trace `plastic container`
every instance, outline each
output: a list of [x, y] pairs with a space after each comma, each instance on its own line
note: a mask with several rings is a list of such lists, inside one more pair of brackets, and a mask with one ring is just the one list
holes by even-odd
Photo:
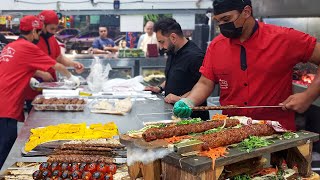
[[[220, 106], [219, 98], [221, 97], [210, 97], [208, 98], [207, 99], [207, 105], [210, 106]], [[210, 119], [213, 115], [218, 114], [222, 114], [222, 110], [210, 110], [209, 113]]]
[[[86, 106], [87, 102], [87, 100], [83, 98], [75, 97], [45, 97], [42, 95], [38, 95], [34, 100], [32, 103], [33, 106], [35, 110], [42, 111], [83, 111]], [[55, 101], [58, 100], [62, 100], [69, 99], [67, 100], [72, 100], [74, 101], [66, 104], [60, 103], [50, 102], [50, 99]], [[82, 102], [81, 103], [81, 104], [78, 103]]]
[[77, 87], [74, 83], [58, 82], [42, 82], [36, 85], [35, 84], [35, 88], [38, 90], [49, 89], [76, 89]]
[[90, 108], [91, 112], [96, 113], [102, 113], [120, 115], [124, 115], [130, 112], [136, 100], [129, 97], [125, 99], [96, 99], [92, 101], [88, 107]]

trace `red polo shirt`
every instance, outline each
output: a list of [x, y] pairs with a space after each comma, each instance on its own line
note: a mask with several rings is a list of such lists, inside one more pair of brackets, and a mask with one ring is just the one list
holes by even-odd
[[[61, 52], [60, 48], [54, 36], [51, 36], [48, 40], [47, 38], [47, 43], [46, 40], [41, 36], [38, 44], [37, 45], [43, 52], [51, 57], [51, 58], [56, 60], [59, 56], [60, 56]], [[27, 89], [27, 93], [26, 100], [33, 100], [37, 95], [41, 93], [42, 92], [32, 90], [31, 87], [28, 87]], [[51, 68], [47, 71], [51, 74], [55, 81], [57, 81], [56, 73], [54, 69], [52, 68]]]
[[[220, 101], [221, 105], [236, 105], [243, 106], [266, 105], [277, 105], [282, 102], [292, 94], [292, 75], [294, 65], [300, 62], [306, 62], [310, 59], [316, 44], [316, 38], [290, 28], [280, 27], [262, 23], [258, 23], [258, 28], [249, 39], [241, 43], [238, 39], [228, 39], [221, 35], [215, 38], [210, 45], [208, 49], [202, 67], [199, 69], [202, 75], [220, 85]], [[290, 111], [285, 111], [275, 108], [263, 109], [247, 109], [223, 111], [223, 114], [248, 116], [258, 120], [271, 120], [278, 121], [287, 129], [295, 130], [294, 112]], [[247, 68], [244, 70], [241, 69], [240, 58], [241, 46], [245, 49]]]
[[25, 97], [25, 91], [29, 83], [30, 79], [34, 74], [36, 70], [46, 71], [57, 63], [57, 62], [48, 56], [35, 45], [28, 41], [21, 38], [16, 41], [9, 44], [2, 50], [0, 57], [0, 117], [5, 118], [10, 118], [15, 119], [19, 121], [24, 121], [23, 108]]

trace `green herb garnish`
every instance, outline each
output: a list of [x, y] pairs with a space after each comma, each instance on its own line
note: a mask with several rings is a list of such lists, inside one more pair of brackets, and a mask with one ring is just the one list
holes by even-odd
[[288, 139], [286, 140], [290, 139], [297, 138], [300, 136], [296, 133], [292, 132], [286, 132], [281, 136], [283, 139]]
[[250, 152], [255, 149], [257, 148], [264, 147], [265, 147], [275, 142], [268, 140], [267, 140], [264, 138], [256, 136], [250, 136], [250, 137], [244, 140], [240, 143], [239, 143], [238, 147], [239, 147], [243, 150], [244, 150], [249, 153]]
[[159, 124], [159, 128], [163, 128], [167, 126], [166, 124], [162, 123], [163, 124]]
[[204, 133], [199, 133], [191, 132], [193, 133], [189, 133], [188, 135], [193, 136], [199, 136], [203, 134]]
[[236, 128], [234, 129], [239, 128], [240, 128], [244, 125], [240, 124], [237, 125], [231, 128]]
[[219, 127], [217, 128], [211, 129], [204, 132], [203, 134], [210, 134], [214, 133], [219, 132], [224, 129], [223, 127]]
[[147, 129], [154, 128], [159, 128], [167, 126], [164, 124], [156, 124], [154, 125], [148, 125], [139, 130], [130, 130], [126, 133], [129, 134], [142, 133], [146, 131]]
[[251, 177], [250, 176], [246, 174], [241, 174], [243, 175], [238, 175], [233, 177], [232, 179], [235, 180], [251, 180]]
[[202, 122], [201, 118], [193, 118], [195, 119], [187, 120], [182, 120], [176, 123], [176, 125], [183, 125], [194, 124]]

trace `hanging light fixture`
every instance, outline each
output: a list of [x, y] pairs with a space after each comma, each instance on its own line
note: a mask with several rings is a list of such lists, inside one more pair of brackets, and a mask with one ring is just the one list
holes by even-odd
[[119, 8], [120, 10], [120, 0], [114, 0], [114, 9], [118, 10]]

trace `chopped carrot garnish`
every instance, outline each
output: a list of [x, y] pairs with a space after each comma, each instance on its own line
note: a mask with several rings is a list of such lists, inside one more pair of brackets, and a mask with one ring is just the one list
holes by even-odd
[[184, 139], [188, 139], [192, 137], [187, 135], [186, 135], [184, 136], [174, 136], [170, 138], [165, 138], [164, 140], [169, 143], [171, 144], [174, 143], [182, 141]]
[[226, 115], [218, 114], [214, 114], [216, 115], [213, 115], [211, 119], [214, 120], [225, 120], [229, 117]]
[[219, 147], [217, 148], [212, 148], [211, 150], [211, 148], [207, 151], [203, 151], [198, 154], [198, 155], [202, 156], [206, 156], [212, 159], [212, 168], [214, 169], [215, 164], [215, 160], [220, 157], [225, 157], [226, 154], [228, 154], [227, 149], [226, 147]]

